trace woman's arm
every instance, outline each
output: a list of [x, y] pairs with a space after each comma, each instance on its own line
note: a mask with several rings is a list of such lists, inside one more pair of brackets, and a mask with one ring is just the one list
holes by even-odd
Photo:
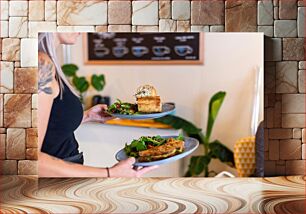
[[83, 118], [82, 123], [91, 122], [95, 122], [104, 123], [109, 120], [113, 119], [113, 117], [105, 111], [107, 111], [107, 105], [103, 104], [98, 104], [87, 110], [83, 112]]
[[[78, 164], [67, 162], [49, 155], [40, 151], [43, 143], [47, 128], [52, 106], [54, 98], [59, 94], [59, 86], [55, 78], [55, 69], [53, 64], [49, 57], [43, 53], [39, 53], [39, 66], [38, 70], [39, 74], [38, 87], [38, 153], [38, 175], [41, 177], [107, 177], [107, 170], [104, 168], [100, 168], [85, 166]], [[122, 161], [113, 166], [109, 171], [111, 177], [138, 177], [154, 168], [152, 167], [144, 168], [140, 170], [133, 170], [132, 165], [135, 161], [134, 157], [123, 161]]]

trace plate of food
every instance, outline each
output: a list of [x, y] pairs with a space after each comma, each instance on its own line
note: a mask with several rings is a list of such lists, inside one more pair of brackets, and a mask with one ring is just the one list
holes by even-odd
[[135, 119], [133, 120], [142, 119], [150, 119], [159, 118], [175, 112], [175, 103], [162, 103], [159, 95], [158, 97], [156, 90], [153, 86], [149, 85], [143, 85], [145, 86], [140, 86], [137, 90], [135, 95], [136, 99], [136, 103], [123, 102], [117, 98], [116, 102], [109, 106], [107, 112], [111, 115], [116, 118], [127, 119]]
[[125, 144], [124, 148], [117, 152], [116, 156], [115, 156], [118, 161], [124, 160], [130, 157], [134, 157], [137, 159], [133, 166], [146, 166], [159, 165], [172, 162], [178, 160], [187, 156], [191, 154], [199, 145], [198, 140], [194, 138], [182, 136], [160, 136], [143, 136], [138, 139], [134, 139], [130, 144]]

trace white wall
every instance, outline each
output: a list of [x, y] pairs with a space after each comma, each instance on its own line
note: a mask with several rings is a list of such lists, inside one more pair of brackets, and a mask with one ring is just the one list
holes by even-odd
[[[72, 62], [76, 64], [80, 67], [80, 75], [89, 75], [95, 73], [103, 73], [106, 77], [106, 86], [102, 94], [111, 96], [113, 100], [119, 98], [125, 101], [134, 101], [133, 95], [138, 86], [144, 84], [151, 84], [155, 86], [159, 94], [164, 102], [175, 102], [177, 107], [177, 115], [187, 119], [193, 122], [205, 130], [207, 118], [208, 104], [210, 97], [216, 92], [220, 90], [227, 92], [226, 98], [219, 114], [213, 132], [212, 139], [217, 138], [232, 150], [236, 139], [250, 135], [251, 114], [254, 92], [255, 72], [257, 68], [263, 68], [263, 33], [205, 33], [204, 40], [204, 65], [98, 65], [84, 65], [83, 54], [82, 39], [80, 38], [77, 44], [72, 47]], [[261, 99], [261, 119], [263, 119], [263, 90], [262, 88]], [[225, 168], [219, 164], [215, 164], [216, 169], [221, 170]], [[92, 90], [88, 95], [96, 93]]]

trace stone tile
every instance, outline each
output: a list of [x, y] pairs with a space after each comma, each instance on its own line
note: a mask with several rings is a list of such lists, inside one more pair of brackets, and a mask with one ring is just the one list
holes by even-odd
[[304, 51], [305, 47], [304, 38], [283, 38], [283, 60], [303, 60], [305, 59], [305, 55]]
[[30, 21], [29, 24], [29, 37], [36, 38], [38, 37], [38, 32], [55, 32], [57, 31], [57, 27], [56, 22], [37, 21], [36, 21]]
[[306, 144], [302, 144], [302, 159], [305, 160], [306, 158]]
[[28, 14], [28, 2], [26, 1], [9, 1], [9, 16], [27, 16]]
[[[3, 102], [4, 102], [3, 98], [3, 94], [0, 94], [0, 127], [3, 127], [3, 114], [4, 106]], [[0, 133], [2, 133], [1, 131]]]
[[6, 149], [5, 142], [6, 144], [6, 134], [0, 134], [0, 159], [3, 160], [5, 159]]
[[38, 105], [38, 94], [33, 94], [32, 97], [32, 109], [37, 109]]
[[306, 6], [306, 2], [303, 0], [299, 0], [298, 2], [298, 6], [301, 7], [305, 7]]
[[93, 26], [58, 26], [57, 28], [57, 32], [95, 32], [95, 27]]
[[279, 128], [277, 129], [269, 129], [269, 139], [291, 139], [292, 137], [292, 129], [283, 129]]
[[282, 127], [282, 121], [281, 106], [281, 101], [277, 101], [275, 104], [274, 110], [273, 114], [274, 112], [274, 126], [275, 128], [279, 128]]
[[37, 175], [38, 173], [37, 161], [35, 160], [21, 160], [23, 161], [18, 161], [18, 175]]
[[286, 161], [286, 174], [287, 176], [292, 175], [300, 175], [305, 174], [305, 165], [306, 161], [304, 160], [294, 160], [290, 161]]
[[304, 93], [306, 92], [305, 87], [305, 83], [306, 85], [305, 81], [305, 77], [306, 79], [305, 74], [305, 70], [299, 70], [298, 75], [298, 89], [299, 93]]
[[0, 1], [0, 20], [8, 20], [9, 16], [9, 2], [7, 1]]
[[282, 113], [306, 113], [305, 102], [306, 102], [305, 98], [305, 94], [284, 94], [282, 98]]
[[108, 32], [131, 32], [131, 25], [108, 25]]
[[37, 148], [38, 146], [38, 135], [37, 128], [30, 128], [26, 129], [26, 147], [29, 148]]
[[286, 170], [285, 165], [276, 165], [275, 177], [276, 176], [284, 176], [286, 174]]
[[2, 40], [2, 60], [11, 61], [15, 61], [20, 60], [20, 39], [8, 38]]
[[177, 21], [177, 32], [190, 32], [190, 22], [188, 21]]
[[281, 61], [282, 59], [282, 42], [280, 38], [266, 38], [268, 37], [264, 38], [264, 42], [265, 56], [265, 61]]
[[31, 118], [32, 116], [31, 120], [32, 126], [33, 128], [37, 128], [38, 123], [36, 122], [38, 122], [37, 117], [37, 110], [32, 110]]
[[225, 15], [224, 10], [225, 6], [223, 1], [215, 0], [211, 0], [209, 1], [191, 1], [191, 24], [194, 25], [223, 25], [225, 22]]
[[274, 126], [274, 109], [272, 108], [267, 108], [266, 112], [266, 116], [265, 116], [267, 124], [266, 123], [267, 128], [273, 128]]
[[265, 72], [264, 73], [264, 93], [267, 94], [271, 93], [275, 93], [276, 77], [276, 64], [273, 62], [265, 62], [264, 65]]
[[138, 25], [140, 26], [136, 26], [136, 31], [139, 32], [157, 32], [159, 31], [159, 27], [157, 26], [142, 26]]
[[16, 70], [15, 68], [14, 79], [14, 92], [17, 93], [37, 93], [37, 75], [38, 73], [37, 68], [17, 68]]
[[298, 73], [297, 66], [297, 62], [292, 62], [286, 61], [288, 62], [277, 62], [276, 65], [276, 93], [296, 93], [297, 91], [297, 79]]
[[159, 1], [159, 18], [162, 19], [167, 19], [171, 18], [171, 2], [169, 1]]
[[3, 175], [17, 175], [17, 161], [15, 160], [0, 160], [0, 168], [1, 166], [0, 174]]
[[301, 142], [300, 140], [292, 139], [290, 140], [280, 140], [280, 159], [283, 160], [297, 160], [301, 159]]
[[0, 33], [0, 37], [3, 38], [8, 37], [9, 33], [8, 32], [9, 27], [8, 29], [8, 21], [0, 21], [0, 30], [1, 28]]
[[[0, 128], [0, 134], [6, 134], [6, 128]], [[3, 96], [3, 95], [2, 94], [2, 96]], [[1, 96], [0, 95], [0, 97], [1, 97]]]
[[14, 63], [14, 67], [17, 68], [21, 67], [20, 66], [20, 61], [15, 61]]
[[37, 152], [37, 148], [30, 148], [26, 149], [26, 159], [29, 160], [37, 160], [38, 158]]
[[278, 20], [279, 18], [279, 7], [274, 7], [274, 11], [273, 9], [274, 13], [274, 17], [273, 15], [274, 20]]
[[304, 69], [305, 71], [306, 67], [306, 61], [300, 61], [299, 64], [299, 69]]
[[274, 36], [277, 37], [297, 37], [297, 24], [296, 20], [275, 20], [274, 23]]
[[295, 0], [279, 0], [279, 18], [282, 19], [296, 19], [297, 17], [297, 1]]
[[131, 24], [131, 2], [129, 1], [109, 1], [108, 4], [108, 24]]
[[135, 26], [132, 26], [131, 32], [137, 32], [137, 26], [133, 25]]
[[265, 36], [272, 37], [273, 37], [274, 30], [273, 26], [258, 26], [258, 32], [263, 32]]
[[9, 20], [9, 37], [14, 37], [23, 38], [27, 37], [28, 33], [28, 29], [27, 24], [28, 26], [28, 21], [27, 17], [10, 17]]
[[279, 160], [279, 140], [270, 140], [269, 143], [269, 160]]
[[25, 159], [25, 147], [26, 149], [25, 140], [26, 136], [25, 133], [25, 129], [15, 128], [8, 128], [7, 131], [6, 151], [6, 158], [9, 159], [14, 159], [18, 160]]
[[256, 32], [257, 30], [257, 16], [253, 14], [257, 14], [257, 1], [255, 0], [250, 0], [246, 1], [242, 0], [227, 0], [225, 5], [225, 31], [230, 32]]
[[56, 1], [50, 0], [46, 1], [45, 2], [45, 20], [48, 21], [56, 21]]
[[264, 166], [264, 176], [274, 176], [276, 172], [276, 161], [266, 161], [265, 159]]
[[159, 15], [158, 8], [158, 1], [133, 1], [132, 4], [132, 24], [135, 25], [158, 25], [158, 13]]
[[273, 6], [278, 7], [279, 5], [279, 0], [273, 0]]
[[283, 114], [282, 119], [282, 127], [285, 128], [304, 128], [305, 126], [305, 120], [306, 114]]
[[29, 94], [5, 94], [4, 97], [4, 126], [7, 127], [11, 127], [24, 128], [31, 127], [31, 95]]
[[305, 35], [305, 13], [306, 7], [299, 7], [298, 10], [297, 26], [298, 32], [298, 37], [305, 37], [306, 33]]
[[215, 26], [210, 26], [210, 30], [208, 31], [213, 32], [224, 32], [225, 31], [225, 27], [222, 25], [213, 25]]
[[34, 21], [40, 21], [44, 20], [45, 16], [44, 11], [45, 13], [45, 5], [44, 1], [37, 0], [35, 1], [29, 1], [29, 20]]
[[13, 77], [14, 63], [12, 62], [7, 62], [1, 61], [0, 65], [1, 69], [0, 76], [0, 92], [3, 93], [12, 93], [13, 91]]
[[302, 137], [302, 129], [298, 128], [294, 128], [293, 131], [293, 136], [291, 136], [295, 139], [301, 139]]
[[57, 2], [57, 24], [65, 26], [74, 25], [107, 25], [107, 1], [97, 1], [93, 0], [83, 1], [67, 1], [61, 0]]
[[169, 19], [160, 19], [159, 22], [159, 32], [176, 32], [177, 28], [177, 25], [175, 20]]
[[100, 25], [102, 26], [96, 26], [95, 28], [95, 32], [107, 32], [107, 27], [109, 26], [105, 25]]
[[209, 32], [209, 26], [196, 25], [192, 25], [194, 26], [191, 26], [191, 32]]
[[190, 2], [188, 1], [178, 1], [174, 0], [176, 1], [172, 1], [172, 19], [177, 20], [189, 20], [190, 18]]
[[302, 143], [306, 143], [306, 130], [304, 127], [302, 130]]
[[29, 38], [25, 38], [27, 39], [21, 39], [21, 58], [20, 63], [21, 61], [21, 67], [37, 67], [38, 65], [38, 43], [37, 39]]
[[266, 94], [264, 95], [265, 97], [265, 101], [266, 107], [274, 107], [275, 105], [275, 94]]
[[257, 17], [257, 21], [258, 25], [273, 25], [273, 4], [272, 0], [261, 0], [263, 1], [258, 1], [258, 6], [257, 13], [258, 11]]

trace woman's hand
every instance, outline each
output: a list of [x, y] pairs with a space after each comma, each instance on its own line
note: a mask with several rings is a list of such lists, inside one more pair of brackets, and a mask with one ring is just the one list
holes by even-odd
[[135, 158], [132, 157], [125, 160], [119, 162], [109, 169], [110, 175], [110, 177], [140, 177], [144, 174], [154, 169], [158, 168], [158, 166], [157, 165], [148, 167], [139, 168], [135, 169], [134, 170], [133, 165], [135, 162]]
[[85, 122], [95, 122], [104, 123], [109, 120], [113, 119], [113, 117], [106, 112], [107, 108], [107, 105], [101, 104], [99, 104], [94, 106], [88, 110], [84, 112], [84, 114], [83, 118], [82, 123]]

